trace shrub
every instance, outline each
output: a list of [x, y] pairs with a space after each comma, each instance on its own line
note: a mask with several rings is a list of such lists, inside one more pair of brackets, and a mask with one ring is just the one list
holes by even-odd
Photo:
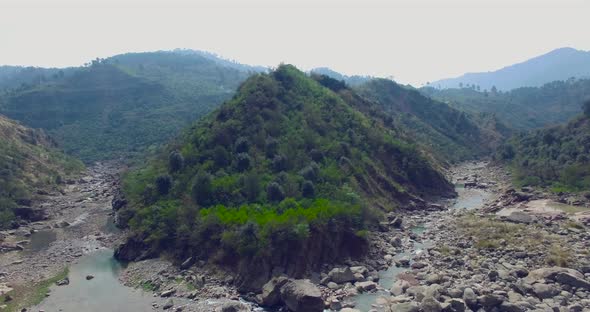
[[300, 171], [300, 175], [302, 176], [306, 179], [311, 181], [315, 181], [318, 179], [320, 171], [318, 166], [317, 163], [313, 162], [312, 163], [304, 168]]
[[241, 137], [237, 139], [235, 145], [235, 149], [236, 153], [247, 153], [249, 149], [249, 143], [248, 139], [244, 137]]
[[310, 156], [314, 162], [319, 162], [323, 161], [324, 157], [324, 156], [323, 152], [317, 149], [312, 149], [310, 152]]
[[588, 117], [590, 117], [590, 100], [588, 100], [583, 104], [583, 108], [584, 114]]
[[211, 204], [212, 188], [212, 178], [210, 174], [205, 172], [199, 172], [195, 177], [192, 184], [191, 190], [193, 199], [198, 205], [203, 206], [207, 206]]
[[315, 195], [315, 189], [314, 185], [312, 181], [306, 180], [302, 185], [302, 196], [308, 198], [313, 198]]
[[251, 159], [249, 155], [245, 153], [241, 153], [236, 156], [236, 166], [237, 170], [241, 172], [245, 171], [249, 169], [251, 164]]
[[267, 187], [267, 197], [270, 202], [278, 202], [282, 201], [285, 197], [285, 194], [283, 189], [278, 183], [274, 182], [271, 182]]
[[213, 152], [213, 160], [215, 164], [219, 169], [228, 165], [230, 161], [230, 155], [228, 151], [222, 146], [216, 146]]
[[280, 155], [275, 155], [272, 160], [271, 165], [274, 172], [279, 172], [287, 169], [287, 159], [285, 156], [278, 154]]
[[156, 189], [159, 195], [167, 195], [169, 192], [172, 186], [172, 180], [170, 176], [168, 175], [161, 175], [163, 176], [158, 176], [155, 182], [156, 186]]
[[181, 170], [184, 166], [184, 158], [180, 152], [176, 151], [172, 151], [169, 155], [169, 172], [173, 173]]
[[251, 173], [246, 175], [243, 177], [243, 192], [245, 196], [249, 202], [253, 202], [257, 200], [261, 190], [260, 182], [258, 177], [255, 173]]

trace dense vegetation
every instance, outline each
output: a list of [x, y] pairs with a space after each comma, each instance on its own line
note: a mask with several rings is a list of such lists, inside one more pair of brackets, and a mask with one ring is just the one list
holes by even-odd
[[67, 178], [79, 172], [84, 167], [81, 163], [62, 154], [54, 148], [54, 142], [41, 132], [24, 127], [15, 122], [0, 115], [0, 229], [7, 228], [13, 226], [15, 220], [14, 209], [23, 205], [28, 205], [39, 191], [54, 189], [60, 184], [65, 182]]
[[564, 123], [580, 113], [580, 99], [584, 99], [590, 96], [590, 79], [569, 79], [565, 81], [556, 81], [546, 84], [541, 87], [533, 87], [519, 88], [509, 92], [491, 91], [478, 91], [472, 88], [438, 90], [433, 88], [424, 88], [420, 91], [437, 100], [447, 103], [451, 106], [464, 111], [475, 113], [493, 113], [503, 122], [510, 127], [520, 130], [526, 130]]
[[498, 146], [504, 137], [509, 135], [509, 131], [492, 116], [483, 114], [473, 115], [457, 110], [444, 103], [436, 101], [422, 95], [416, 90], [403, 87], [390, 80], [382, 79], [375, 79], [367, 83], [359, 86], [357, 90], [360, 94], [378, 104], [377, 109], [385, 111], [391, 118], [392, 123], [402, 128], [416, 140], [420, 143], [423, 149], [428, 150], [440, 161], [459, 161], [487, 155]]
[[318, 67], [320, 68], [315, 68], [310, 71], [312, 75], [322, 76], [326, 76], [336, 80], [345, 82], [348, 86], [357, 86], [368, 82], [373, 78], [369, 76], [362, 76], [356, 75], [350, 76], [339, 73], [329, 68], [325, 67]]
[[498, 151], [497, 158], [511, 163], [514, 169], [516, 182], [521, 185], [529, 185], [550, 187], [555, 191], [590, 191], [590, 100], [584, 105], [585, 115], [575, 118], [566, 125], [559, 126], [535, 131], [516, 136], [509, 140], [505, 146]]
[[0, 96], [0, 112], [29, 126], [46, 130], [67, 152], [88, 162], [124, 156], [138, 155], [166, 141], [192, 121], [205, 114], [230, 97], [237, 86], [250, 75], [248, 67], [228, 66], [196, 53], [157, 52], [125, 54], [102, 60], [94, 60], [85, 67], [70, 69], [65, 74], [58, 72], [52, 78], [10, 89]]
[[590, 52], [578, 50], [571, 48], [561, 48], [518, 64], [512, 65], [493, 72], [472, 73], [468, 73], [460, 77], [435, 81], [431, 85], [437, 88], [460, 88], [463, 86], [473, 87], [480, 90], [490, 90], [495, 89], [505, 91], [523, 87], [539, 87], [550, 82], [560, 80], [566, 80], [572, 77], [579, 78], [586, 78], [590, 77]]
[[168, 250], [183, 259], [188, 256], [207, 257], [222, 262], [256, 258], [258, 267], [268, 262], [287, 269], [302, 266], [293, 264], [299, 261], [311, 265], [332, 260], [361, 238], [367, 226], [375, 221], [380, 211], [391, 210], [409, 203], [417, 195], [449, 195], [453, 187], [421, 155], [418, 149], [383, 124], [381, 120], [372, 118], [353, 108], [340, 96], [290, 65], [282, 65], [271, 74], [259, 74], [247, 80], [232, 99], [193, 127], [163, 154], [143, 168], [128, 173], [124, 181], [124, 189], [130, 204], [118, 213], [123, 223], [127, 220], [135, 235], [129, 242], [139, 241], [154, 250]]

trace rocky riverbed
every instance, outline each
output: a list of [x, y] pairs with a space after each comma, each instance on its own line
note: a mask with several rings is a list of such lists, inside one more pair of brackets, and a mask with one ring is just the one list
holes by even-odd
[[[112, 269], [116, 286], [126, 285], [140, 293], [139, 304], [154, 310], [185, 311], [317, 311], [326, 310], [350, 312], [359, 311], [558, 311], [567, 312], [590, 311], [590, 243], [588, 231], [588, 199], [578, 195], [550, 194], [528, 188], [515, 190], [510, 183], [510, 177], [504, 169], [483, 162], [461, 164], [448, 172], [449, 176], [457, 186], [458, 198], [434, 203], [418, 203], [421, 209], [409, 209], [388, 214], [377, 230], [368, 233], [369, 253], [364, 259], [343, 259], [339, 264], [326, 264], [322, 271], [310, 275], [308, 280], [295, 280], [279, 276], [267, 283], [260, 294], [240, 294], [233, 285], [234, 275], [222, 268], [189, 259], [179, 267], [164, 259], [152, 259], [131, 263], [125, 268]], [[68, 186], [63, 194], [48, 196], [46, 207], [49, 212], [49, 220], [30, 224], [16, 231], [3, 233], [5, 250], [0, 256], [0, 289], [25, 287], [59, 272], [75, 262], [72, 283], [79, 285], [103, 281], [101, 275], [87, 279], [84, 269], [97, 249], [112, 248], [124, 236], [113, 229], [111, 205], [117, 172], [107, 165], [91, 168], [87, 176]], [[55, 289], [49, 299], [35, 310], [59, 308], [61, 292]]]

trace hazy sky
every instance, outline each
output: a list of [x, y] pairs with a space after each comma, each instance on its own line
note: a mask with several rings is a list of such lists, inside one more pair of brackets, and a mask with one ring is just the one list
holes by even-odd
[[281, 62], [291, 63], [303, 69], [326, 66], [347, 74], [392, 75], [398, 81], [415, 85], [468, 72], [494, 70], [564, 46], [590, 51], [590, 0], [411, 0], [396, 1], [374, 0], [227, 0], [207, 1], [169, 0], [165, 1], [145, 0], [0, 0], [0, 64], [47, 66], [69, 66], [82, 64], [91, 59], [132, 51], [147, 51], [186, 48], [206, 50], [247, 64], [275, 66]]

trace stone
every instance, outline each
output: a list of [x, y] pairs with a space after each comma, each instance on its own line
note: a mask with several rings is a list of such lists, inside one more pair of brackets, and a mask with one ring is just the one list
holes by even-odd
[[544, 299], [551, 298], [559, 294], [560, 292], [555, 286], [547, 284], [541, 283], [537, 283], [533, 285], [533, 291], [538, 298]]
[[421, 301], [425, 296], [424, 294], [425, 290], [424, 286], [411, 286], [406, 290], [406, 294], [415, 298], [416, 301]]
[[477, 310], [474, 308], [478, 306], [477, 294], [476, 296], [475, 292], [470, 288], [465, 288], [464, 292], [463, 293], [463, 299], [466, 305], [472, 309], [473, 310]]
[[524, 212], [518, 211], [514, 211], [509, 215], [503, 218], [507, 221], [515, 223], [528, 224], [534, 222], [534, 218], [531, 215]]
[[523, 312], [526, 310], [516, 304], [504, 301], [499, 307], [499, 310], [502, 312]]
[[86, 278], [86, 280], [91, 280], [95, 277], [92, 275], [87, 275]]
[[417, 307], [416, 303], [410, 302], [404, 302], [406, 303], [401, 303], [393, 304], [391, 307], [391, 311], [402, 312], [418, 312], [420, 311], [418, 305]]
[[437, 284], [441, 282], [443, 277], [438, 274], [429, 274], [426, 278], [426, 283], [430, 285], [431, 284]]
[[360, 310], [351, 308], [344, 308], [339, 311], [341, 312], [361, 312]]
[[170, 297], [177, 291], [172, 289], [173, 290], [167, 290], [160, 293], [160, 297]]
[[322, 298], [320, 289], [308, 280], [289, 280], [281, 289], [281, 298], [289, 310], [293, 312], [322, 312], [324, 308], [324, 302]]
[[341, 287], [337, 284], [333, 282], [329, 282], [327, 285], [328, 288], [334, 290], [339, 288]]
[[411, 264], [411, 268], [414, 269], [421, 269], [427, 266], [428, 265], [422, 262], [415, 262]]
[[65, 278], [56, 282], [57, 287], [58, 286], [62, 286], [69, 285], [69, 281], [70, 282], [68, 277], [65, 277]]
[[487, 309], [490, 309], [501, 305], [504, 300], [501, 296], [493, 294], [487, 294], [482, 296], [478, 297], [478, 303]]
[[410, 286], [410, 285], [407, 281], [398, 279], [392, 286], [391, 290], [390, 291], [394, 296], [398, 296], [403, 294]]
[[590, 290], [590, 282], [587, 281], [573, 274], [562, 272], [560, 273], [556, 274], [555, 279], [558, 282], [562, 284], [568, 285], [573, 287], [582, 288], [589, 290]]
[[350, 269], [353, 273], [354, 274], [360, 274], [364, 276], [366, 276], [368, 273], [368, 269], [364, 266], [351, 266]]
[[194, 263], [194, 259], [193, 257], [189, 257], [180, 265], [180, 269], [182, 270], [186, 270], [190, 268]]
[[337, 299], [332, 299], [330, 302], [330, 309], [333, 310], [337, 311], [342, 309], [342, 303]]
[[173, 307], [174, 305], [174, 303], [172, 299], [168, 299], [164, 304], [162, 307], [162, 309], [167, 310]]
[[440, 303], [432, 297], [424, 297], [420, 305], [420, 309], [424, 312], [440, 312], [442, 311], [442, 307]]
[[442, 311], [445, 312], [465, 312], [466, 308], [465, 303], [463, 300], [459, 299], [448, 299], [442, 306]]
[[262, 288], [262, 292], [259, 297], [259, 303], [264, 306], [274, 306], [280, 303], [280, 299], [281, 295], [280, 291], [281, 287], [287, 283], [288, 279], [286, 277], [281, 276], [270, 279]]
[[364, 282], [359, 282], [355, 283], [356, 288], [359, 290], [365, 291], [369, 291], [377, 288], [377, 284], [374, 282], [370, 281], [366, 281]]
[[330, 280], [338, 284], [344, 284], [342, 283], [352, 282], [356, 281], [354, 274], [351, 270], [351, 269], [347, 267], [348, 268], [335, 268], [331, 270], [328, 274]]
[[238, 301], [232, 300], [234, 301], [227, 302], [225, 303], [219, 308], [215, 311], [224, 312], [245, 312], [250, 311], [249, 307], [246, 305]]

